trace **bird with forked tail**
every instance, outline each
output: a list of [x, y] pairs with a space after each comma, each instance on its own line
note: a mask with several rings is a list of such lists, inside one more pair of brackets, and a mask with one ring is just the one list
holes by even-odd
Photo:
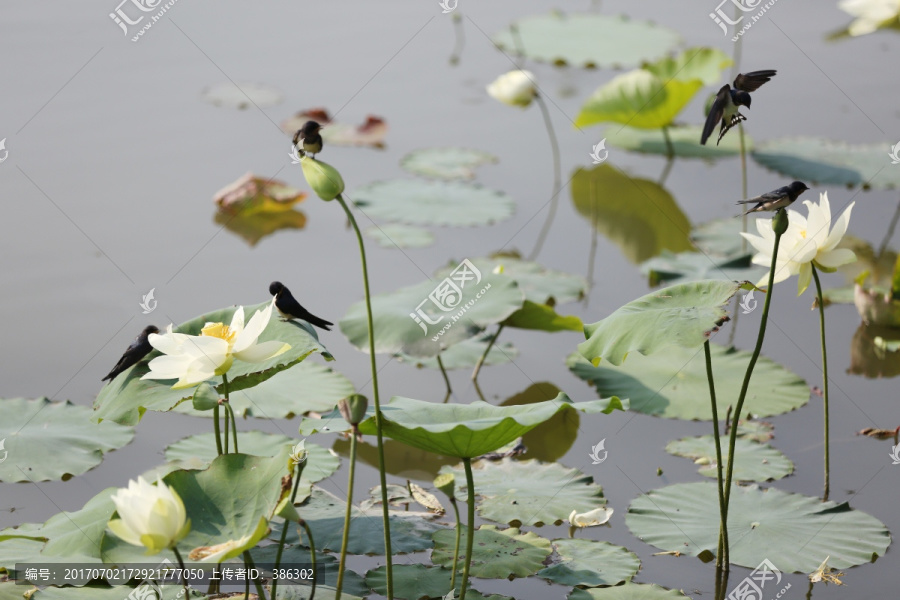
[[269, 287], [269, 291], [275, 298], [275, 305], [284, 320], [290, 320], [296, 318], [304, 320], [315, 326], [330, 332], [330, 327], [333, 323], [318, 317], [314, 315], [304, 308], [293, 296], [288, 288], [278, 281], [273, 281]]
[[776, 70], [760, 70], [737, 75], [732, 86], [724, 85], [717, 94], [708, 114], [701, 137], [700, 145], [705, 145], [717, 123], [721, 123], [717, 146], [728, 130], [747, 118], [739, 112], [740, 106], [745, 106], [749, 109], [751, 105], [751, 97], [749, 92], [753, 92], [776, 75]]

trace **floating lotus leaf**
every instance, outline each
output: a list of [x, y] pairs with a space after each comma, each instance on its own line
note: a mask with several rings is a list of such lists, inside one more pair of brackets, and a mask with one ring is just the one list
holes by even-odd
[[431, 148], [416, 150], [401, 159], [401, 167], [414, 174], [441, 179], [470, 179], [475, 177], [474, 169], [479, 166], [498, 162], [497, 157], [489, 153], [467, 148], [448, 147], [444, 148]]
[[690, 222], [668, 191], [653, 181], [629, 176], [607, 163], [588, 169], [578, 168], [572, 178], [571, 186], [573, 202], [578, 213], [589, 221], [597, 231], [619, 246], [628, 260], [634, 263], [639, 263], [659, 254], [664, 249], [679, 253], [693, 248], [688, 236], [691, 229]]
[[[781, 571], [811, 573], [830, 555], [829, 566], [840, 569], [871, 562], [884, 554], [890, 542], [890, 533], [880, 521], [862, 511], [851, 509], [847, 503], [824, 502], [817, 498], [786, 492], [773, 488], [765, 490], [753, 485], [748, 487], [733, 487], [730, 497], [728, 525], [731, 563], [753, 569], [766, 558]], [[671, 485], [640, 496], [633, 501], [626, 516], [626, 523], [633, 534], [647, 543], [662, 549], [695, 556], [705, 551], [715, 552], [718, 538], [719, 519], [709, 517], [718, 514], [717, 485], [713, 482], [696, 482]]]
[[[37, 600], [181, 600], [185, 597], [183, 588], [179, 585], [154, 585], [148, 582], [135, 587], [125, 586], [110, 586], [95, 584], [83, 587], [44, 587], [30, 598]], [[209, 597], [197, 590], [190, 588], [188, 598], [198, 600]], [[17, 600], [22, 600], [22, 592], [29, 590], [27, 586], [15, 585], [19, 593]], [[155, 568], [156, 564], [148, 565], [144, 568]], [[0, 599], [8, 600], [1, 595]]]
[[[190, 398], [195, 389], [174, 390], [170, 388], [176, 381], [144, 380], [139, 379], [149, 371], [148, 362], [161, 354], [154, 350], [136, 365], [125, 371], [103, 387], [94, 402], [94, 420], [111, 420], [121, 424], [133, 425], [138, 423], [146, 410], [169, 411], [181, 401]], [[235, 360], [228, 374], [231, 393], [258, 385], [278, 373], [298, 363], [314, 352], [321, 352], [326, 359], [333, 360], [309, 324], [296, 321], [285, 322], [274, 315], [265, 329], [259, 337], [260, 342], [276, 340], [291, 344], [291, 349], [262, 363], [251, 363]], [[174, 328], [175, 332], [198, 336], [207, 322], [217, 322], [230, 323], [236, 308], [230, 307], [201, 315]], [[267, 303], [244, 307], [245, 318], [249, 320], [256, 311], [265, 308]], [[223, 388], [220, 382], [216, 389], [222, 394]]]
[[[314, 574], [316, 585], [316, 598], [333, 599], [338, 575], [339, 560], [334, 556], [317, 552]], [[309, 548], [298, 545], [285, 545], [281, 558], [281, 567], [289, 569], [312, 569], [311, 557]], [[345, 568], [342, 589], [342, 598], [363, 598], [371, 592], [364, 578], [349, 568]], [[299, 579], [289, 580], [279, 579], [278, 590], [293, 590], [294, 595], [278, 593], [279, 600], [283, 598], [300, 600], [310, 598], [311, 580]], [[251, 550], [252, 557], [257, 566], [264, 564], [268, 567], [274, 564], [278, 547], [277, 543], [264, 546], [257, 546]], [[291, 524], [297, 528], [296, 523]], [[266, 572], [271, 573], [267, 567]]]
[[492, 40], [501, 50], [513, 54], [524, 53], [528, 58], [557, 65], [593, 68], [619, 68], [633, 65], [662, 56], [680, 43], [680, 37], [677, 32], [651, 23], [631, 20], [624, 16], [612, 16], [593, 14], [581, 14], [565, 15], [557, 13], [528, 17], [515, 22], [512, 27], [493, 35]]
[[[492, 525], [483, 525], [474, 532], [474, 543], [470, 568], [470, 575], [483, 578], [503, 578], [526, 577], [540, 570], [545, 559], [551, 554], [550, 541], [531, 532], [522, 533], [518, 528], [513, 527], [502, 530]], [[434, 548], [431, 558], [435, 564], [445, 567], [452, 567], [456, 535], [455, 530], [445, 529], [434, 534]], [[465, 552], [461, 546], [458, 564], [461, 571], [465, 560]], [[461, 536], [466, 539], [465, 526]]]
[[[459, 462], [458, 458], [441, 456], [430, 452], [418, 449], [397, 441], [385, 439], [383, 444], [385, 457], [385, 467], [386, 473], [403, 479], [429, 481], [436, 477], [441, 467], [447, 465], [454, 465]], [[378, 470], [379, 462], [377, 447], [373, 438], [357, 444], [357, 460]], [[342, 457], [349, 458], [350, 450], [350, 441], [339, 437], [331, 448]]]
[[[327, 478], [334, 474], [340, 466], [340, 459], [321, 446], [307, 442], [305, 446], [308, 456], [298, 489], [298, 502], [309, 495], [312, 484]], [[167, 461], [190, 460], [199, 461], [198, 469], [206, 468], [216, 457], [215, 434], [211, 432], [195, 435], [178, 441], [166, 447], [165, 454]], [[256, 456], [274, 456], [282, 452], [285, 446], [292, 447], [300, 440], [286, 436], [256, 431], [239, 431], [238, 437], [240, 453]]]
[[504, 326], [522, 329], [545, 331], [547, 332], [570, 331], [582, 332], [584, 325], [579, 317], [571, 315], [565, 316], [557, 313], [552, 306], [534, 303], [526, 300], [521, 308], [515, 312], [503, 322]]
[[384, 142], [388, 129], [387, 123], [380, 117], [369, 115], [361, 125], [354, 125], [332, 121], [331, 116], [324, 108], [314, 108], [299, 112], [282, 122], [281, 127], [284, 132], [291, 136], [309, 120], [317, 121], [322, 126], [321, 135], [326, 146], [365, 146], [377, 148], [384, 148]]
[[[205, 471], [178, 470], [165, 476], [162, 481], [172, 487], [183, 500], [191, 526], [191, 531], [178, 545], [189, 560], [199, 560], [195, 553], [205, 547], [228, 544], [228, 551], [220, 558], [225, 561], [253, 547], [268, 533], [269, 523], [284, 492], [281, 487], [282, 477], [288, 474], [289, 446], [273, 457], [262, 457], [243, 454], [219, 455]], [[111, 533], [107, 533], [102, 539], [102, 556], [105, 562], [144, 562], [144, 549], [130, 545]], [[164, 551], [158, 558], [176, 559], [170, 551]]]
[[[649, 356], [631, 355], [625, 363], [617, 367], [604, 363], [594, 367], [577, 354], [570, 355], [567, 364], [577, 376], [596, 386], [600, 395], [619, 395], [629, 398], [631, 410], [660, 417], [693, 420], [712, 420], [704, 353], [702, 348], [688, 348], [670, 347], [666, 351]], [[803, 406], [809, 399], [809, 388], [802, 379], [774, 361], [761, 356], [757, 363], [748, 389], [744, 411], [758, 417], [764, 417], [785, 413]], [[711, 344], [711, 353], [719, 416], [723, 415], [739, 394], [751, 353]]]
[[649, 277], [652, 286], [661, 283], [676, 284], [718, 278], [736, 281], [757, 281], [768, 272], [768, 269], [751, 264], [752, 253], [723, 258], [714, 258], [699, 252], [683, 252], [676, 254], [664, 250], [660, 255], [642, 263], [640, 267], [641, 272]]
[[[476, 335], [489, 325], [501, 322], [523, 305], [522, 292], [512, 278], [487, 271], [474, 272], [467, 263], [460, 266], [456, 274], [443, 280], [427, 281], [386, 294], [374, 295], [371, 300], [374, 323], [376, 353], [403, 354], [423, 358], [433, 357], [453, 345]], [[339, 325], [341, 330], [353, 345], [365, 352], [369, 352], [369, 333], [365, 303], [360, 301], [351, 306]]]
[[[443, 598], [450, 592], [451, 573], [449, 569], [418, 564], [395, 564], [392, 569], [394, 598], [402, 600], [414, 600]], [[382, 566], [371, 570], [366, 575], [366, 581], [369, 586], [381, 595], [386, 595], [387, 587], [386, 568]], [[487, 597], [470, 586], [467, 589], [466, 598], [476, 600], [512, 600], [511, 598], [494, 594]], [[459, 598], [461, 582], [461, 578], [457, 577], [455, 594], [452, 598]]]
[[606, 588], [574, 589], [566, 600], [674, 600], [690, 598], [680, 591], [666, 589], [655, 584], [637, 584], [628, 582], [624, 585]]
[[435, 238], [431, 232], [423, 228], [399, 224], [385, 224], [368, 228], [364, 231], [368, 237], [372, 239], [380, 246], [386, 248], [419, 248], [433, 245]]
[[892, 143], [851, 144], [820, 138], [801, 137], [771, 140], [757, 146], [752, 155], [755, 160], [764, 166], [792, 178], [805, 181], [811, 185], [844, 185], [850, 187], [860, 185], [865, 188], [882, 189], [892, 189], [900, 185], [900, 169], [892, 168]]
[[0, 424], [0, 482], [35, 482], [68, 479], [91, 469], [102, 462], [104, 453], [123, 447], [131, 441], [134, 435], [134, 428], [111, 423], [95, 423], [91, 421], [92, 411], [88, 408], [74, 405], [70, 402], [53, 402], [46, 398], [32, 399], [0, 399], [0, 411], [4, 416]]
[[[311, 497], [297, 509], [311, 529], [317, 550], [340, 551], [344, 521], [345, 501], [320, 488], [313, 488]], [[426, 512], [404, 511], [391, 511], [391, 539], [393, 552], [399, 554], [422, 551], [431, 547], [431, 535], [444, 527], [435, 522], [436, 515]], [[355, 507], [351, 508], [351, 530], [347, 551], [351, 554], [377, 555], [384, 553], [383, 509], [379, 506], [364, 510]], [[277, 539], [281, 532], [272, 531], [270, 538]]]
[[216, 106], [244, 110], [252, 107], [265, 108], [280, 104], [283, 100], [283, 94], [274, 87], [263, 84], [248, 82], [227, 82], [214, 85], [204, 89], [201, 96], [203, 100]]
[[[667, 129], [674, 156], [680, 158], [716, 159], [739, 155], [740, 151], [739, 135], [726, 136], [720, 145], [703, 145], [699, 143], [702, 131], [702, 125], [673, 125]], [[655, 129], [643, 129], [627, 126], [621, 127], [615, 126], [605, 132], [608, 143], [612, 146], [630, 151], [648, 154], [668, 156], [670, 151], [661, 128]], [[752, 141], [745, 133], [745, 146], [748, 151], [753, 147]]]
[[[759, 482], [780, 479], [793, 473], [793, 463], [780, 451], [770, 446], [740, 437], [736, 440], [736, 457], [734, 463], [734, 480]], [[717, 478], [715, 443], [712, 435], [689, 437], [670, 442], [666, 447], [666, 451], [674, 455], [692, 459], [700, 466], [699, 471], [702, 476]], [[728, 460], [728, 436], [721, 438], [723, 461]]]
[[[567, 519], [573, 509], [586, 512], [605, 505], [601, 487], [593, 483], [593, 477], [573, 468], [567, 468], [555, 463], [544, 464], [534, 460], [519, 461], [508, 458], [498, 461], [479, 461], [472, 467], [476, 495], [481, 497], [478, 506], [478, 513], [484, 518], [495, 522], [529, 526], [534, 525], [557, 524]], [[453, 474], [457, 483], [456, 497], [466, 498], [465, 474], [462, 468], [443, 467], [440, 472]]]
[[506, 194], [469, 183], [458, 181], [436, 181], [409, 179], [397, 179], [369, 184], [357, 189], [353, 195], [353, 203], [369, 217], [413, 225], [463, 226], [486, 225], [504, 220], [512, 216], [516, 204]]
[[579, 344], [578, 351], [588, 360], [596, 363], [604, 359], [617, 366], [622, 364], [629, 352], [635, 351], [643, 355], [651, 354], [663, 348], [693, 348], [701, 346], [728, 318], [726, 305], [742, 286], [731, 281], [707, 280], [676, 285], [652, 292], [626, 304], [601, 321], [585, 326], [586, 341]]
[[[477, 336], [455, 344], [440, 353], [441, 362], [446, 370], [463, 369], [470, 369], [474, 367], [484, 352], [493, 334], [491, 333]], [[519, 351], [510, 343], [495, 343], [488, 353], [484, 362], [485, 366], [504, 364], [511, 362], [519, 355]], [[438, 369], [437, 357], [421, 358], [401, 354], [397, 356], [398, 360], [422, 367]]]
[[762, 421], [745, 421], [741, 420], [738, 425], [737, 436], [749, 440], [761, 443], [765, 443], [774, 438], [774, 425], [768, 422]]
[[[244, 418], [252, 417], [268, 419], [287, 419], [310, 412], [327, 412], [334, 408], [340, 400], [356, 392], [352, 382], [343, 375], [323, 365], [310, 361], [303, 361], [289, 369], [278, 373], [252, 389], [230, 393], [230, 403], [236, 414]], [[194, 409], [191, 402], [184, 402], [176, 407], [175, 411], [195, 416], [212, 418], [212, 411], [199, 411]]]
[[640, 569], [641, 562], [637, 555], [623, 547], [606, 542], [587, 539], [556, 539], [551, 542], [559, 560], [538, 572], [537, 576], [561, 585], [591, 587], [616, 585], [630, 580]]

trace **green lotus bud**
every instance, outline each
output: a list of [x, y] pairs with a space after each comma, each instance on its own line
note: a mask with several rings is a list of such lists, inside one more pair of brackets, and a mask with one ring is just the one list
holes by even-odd
[[192, 399], [192, 404], [194, 409], [202, 411], [211, 410], [215, 408], [219, 402], [219, 397], [214, 388], [207, 383], [203, 383], [196, 389]]
[[328, 164], [312, 158], [308, 156], [302, 156], [300, 163], [305, 177], [308, 184], [312, 189], [322, 200], [331, 201], [343, 192], [345, 188], [344, 182], [340, 174], [335, 168]]
[[435, 487], [447, 495], [451, 500], [454, 499], [455, 487], [455, 476], [451, 473], [443, 473], [434, 479], [434, 483]]
[[349, 423], [355, 427], [365, 418], [368, 402], [367, 398], [359, 394], [353, 394], [339, 401], [338, 406], [340, 412], [343, 418]]
[[776, 235], [783, 235], [787, 230], [789, 222], [787, 211], [783, 209], [779, 209], [776, 213], [773, 220], [773, 229]]

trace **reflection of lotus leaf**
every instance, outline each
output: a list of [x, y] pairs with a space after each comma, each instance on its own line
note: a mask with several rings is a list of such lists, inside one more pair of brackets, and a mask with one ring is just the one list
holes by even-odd
[[[461, 582], [461, 577], [457, 577], [455, 594], [450, 596], [447, 591], [450, 587], [451, 573], [449, 569], [419, 564], [395, 564], [392, 570], [394, 598], [401, 600], [419, 600], [423, 598], [459, 598]], [[386, 595], [386, 568], [382, 566], [371, 570], [366, 574], [366, 583], [379, 594]], [[494, 594], [487, 597], [470, 586], [467, 589], [466, 600], [512, 600], [512, 598]]]
[[292, 210], [274, 212], [260, 212], [247, 216], [239, 214], [231, 214], [221, 211], [217, 211], [214, 218], [215, 222], [243, 238], [251, 247], [256, 245], [260, 240], [280, 230], [296, 229], [297, 230], [305, 228], [307, 218], [303, 212]]
[[900, 301], [893, 299], [891, 292], [874, 289], [866, 289], [857, 283], [854, 288], [854, 303], [860, 316], [865, 324], [886, 327], [900, 327]]
[[[740, 153], [740, 145], [739, 136], [734, 135], [725, 137], [720, 145], [700, 144], [702, 125], [694, 126], [674, 126], [667, 129], [676, 158], [693, 158], [712, 159], [729, 157]], [[610, 144], [622, 149], [641, 153], [667, 156], [669, 152], [662, 129], [641, 129], [627, 126], [621, 127], [616, 126], [607, 130], [606, 134]], [[752, 149], [752, 141], [745, 133], [745, 143], [748, 149]]]
[[890, 378], [900, 375], [900, 352], [889, 352], [878, 345], [875, 341], [879, 337], [886, 341], [893, 341], [900, 340], [900, 330], [894, 328], [873, 326], [868, 326], [861, 324], [851, 340], [850, 355], [851, 363], [847, 373], [864, 376], [870, 378]]
[[[527, 456], [546, 462], [553, 462], [562, 458], [569, 450], [578, 436], [581, 421], [579, 413], [572, 411], [566, 411], [552, 417], [524, 435], [522, 441], [527, 449]], [[552, 383], [546, 382], [538, 382], [531, 385], [525, 390], [506, 399], [500, 406], [511, 406], [531, 404], [552, 399], [560, 393], [560, 389]]]
[[605, 162], [591, 169], [578, 168], [573, 176], [571, 185], [573, 202], [578, 213], [589, 221], [595, 229], [620, 247], [625, 256], [633, 263], [640, 263], [658, 254], [664, 249], [679, 253], [693, 248], [688, 236], [692, 227], [688, 219], [668, 191], [654, 182], [639, 178], [632, 178]]

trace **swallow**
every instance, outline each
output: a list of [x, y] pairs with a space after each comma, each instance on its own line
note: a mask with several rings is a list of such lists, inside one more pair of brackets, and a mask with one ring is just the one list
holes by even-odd
[[315, 326], [330, 332], [330, 327], [333, 323], [313, 315], [297, 302], [287, 287], [280, 282], [276, 281], [270, 284], [269, 291], [275, 298], [275, 305], [284, 320], [289, 320], [297, 318], [304, 320]]
[[111, 381], [121, 373], [137, 363], [142, 359], [153, 349], [148, 339], [148, 335], [160, 332], [156, 326], [149, 325], [142, 331], [128, 347], [114, 367], [101, 381]]
[[323, 128], [318, 122], [310, 120], [305, 123], [295, 134], [293, 138], [293, 143], [296, 147], [298, 143], [302, 139], [302, 148], [304, 152], [314, 155], [322, 151], [323, 145], [323, 140], [319, 132]]
[[799, 181], [795, 181], [790, 184], [759, 196], [736, 202], [739, 204], [748, 204], [755, 203], [755, 206], [738, 217], [754, 212], [767, 211], [774, 211], [788, 206], [794, 202], [803, 192], [809, 190], [805, 183]]
[[728, 130], [747, 118], [739, 112], [739, 106], [745, 106], [749, 109], [751, 105], [751, 98], [749, 92], [753, 92], [776, 75], [776, 70], [762, 70], [737, 75], [733, 83], [733, 87], [726, 84], [718, 92], [706, 120], [701, 137], [701, 144], [705, 145], [717, 123], [721, 122], [720, 130], [717, 145]]

